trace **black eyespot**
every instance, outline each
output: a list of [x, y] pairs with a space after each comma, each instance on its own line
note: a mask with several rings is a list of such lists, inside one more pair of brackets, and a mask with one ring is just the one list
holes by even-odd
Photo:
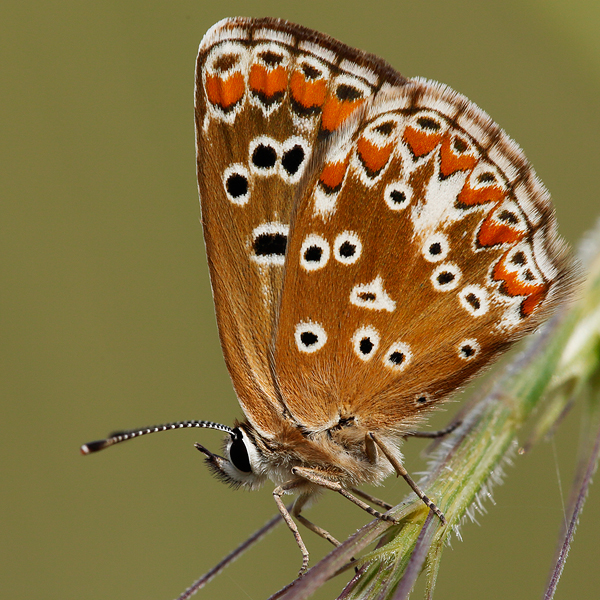
[[259, 54], [260, 59], [268, 66], [273, 67], [279, 65], [283, 60], [283, 56], [270, 51], [264, 51]]
[[294, 175], [298, 170], [304, 159], [305, 154], [303, 148], [299, 145], [295, 145], [294, 147], [284, 153], [282, 159], [282, 165], [286, 171], [290, 175]]
[[460, 138], [455, 138], [453, 144], [454, 150], [458, 153], [463, 153], [468, 147], [466, 142]]
[[440, 123], [432, 118], [428, 117], [421, 117], [417, 119], [418, 125], [423, 129], [428, 129], [434, 131], [438, 131], [441, 127]]
[[306, 249], [304, 255], [304, 259], [309, 262], [319, 262], [323, 254], [323, 251], [321, 247], [314, 245]]
[[442, 248], [440, 243], [439, 242], [435, 242], [430, 245], [429, 250], [429, 254], [434, 256], [438, 255], [442, 252]]
[[390, 197], [393, 203], [399, 205], [400, 205], [406, 202], [406, 196], [405, 192], [398, 190], [392, 190], [390, 193]]
[[243, 435], [239, 428], [234, 428], [232, 436], [232, 442], [229, 448], [229, 457], [232, 464], [240, 471], [246, 473], [252, 472], [248, 452], [245, 444], [243, 440]]
[[366, 337], [362, 339], [361, 338], [359, 345], [360, 352], [364, 355], [367, 355], [371, 353], [374, 347], [374, 345], [370, 338]]
[[234, 173], [227, 178], [226, 183], [226, 187], [227, 191], [232, 198], [238, 198], [247, 194], [248, 190], [248, 182], [247, 178], [242, 175]]
[[416, 402], [419, 404], [423, 404], [427, 402], [428, 401], [428, 397], [426, 396], [421, 396], [416, 399]]
[[467, 344], [464, 344], [460, 349], [460, 350], [462, 354], [465, 358], [469, 358], [475, 355], [475, 350], [471, 345]]
[[339, 100], [346, 101], [353, 101], [363, 97], [363, 93], [355, 87], [345, 84], [340, 84], [336, 90], [336, 95]]
[[526, 262], [526, 258], [524, 253], [520, 251], [519, 251], [514, 254], [514, 255], [511, 260], [512, 264], [523, 266]]
[[437, 277], [437, 281], [439, 285], [446, 285], [453, 281], [455, 279], [455, 275], [452, 273], [448, 271], [442, 271]]
[[266, 169], [272, 168], [275, 164], [277, 159], [277, 154], [274, 148], [271, 146], [263, 144], [259, 144], [254, 150], [252, 156], [252, 162], [256, 167]]
[[400, 365], [404, 362], [405, 357], [403, 353], [398, 351], [393, 351], [389, 356], [389, 361], [395, 365]]
[[485, 172], [485, 173], [480, 174], [476, 180], [480, 183], [487, 183], [495, 181], [495, 175], [489, 172]]
[[374, 130], [379, 133], [383, 135], [389, 136], [391, 132], [395, 129], [395, 123], [393, 122], [386, 122], [377, 126]]
[[306, 79], [316, 79], [322, 76], [322, 72], [316, 68], [308, 64], [303, 64], [301, 68], [304, 75]]
[[504, 221], [511, 224], [516, 224], [519, 222], [517, 217], [512, 212], [505, 210], [499, 214], [497, 218], [502, 221]]
[[318, 342], [318, 336], [312, 332], [308, 331], [300, 333], [300, 337], [302, 344], [306, 347], [310, 347]]
[[229, 54], [220, 56], [214, 63], [212, 68], [219, 73], [224, 73], [236, 65], [240, 62], [240, 56], [235, 54]]
[[480, 299], [473, 293], [470, 293], [466, 295], [465, 300], [476, 310], [480, 309], [481, 305]]
[[358, 294], [359, 298], [364, 301], [375, 301], [376, 299], [376, 294], [371, 292], [362, 292]]
[[279, 255], [284, 256], [286, 251], [287, 241], [287, 236], [281, 233], [262, 233], [256, 237], [253, 243], [253, 247], [255, 255], [260, 256], [264, 256]]
[[355, 254], [356, 250], [356, 245], [348, 241], [344, 241], [339, 248], [339, 253], [342, 257], [346, 258], [350, 258]]

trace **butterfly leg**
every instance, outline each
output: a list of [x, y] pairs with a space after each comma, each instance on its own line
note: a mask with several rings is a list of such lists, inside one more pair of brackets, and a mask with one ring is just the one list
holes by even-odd
[[376, 510], [349, 492], [338, 482], [329, 480], [310, 469], [302, 467], [295, 467], [291, 470], [293, 474], [303, 478], [310, 482], [325, 488], [336, 492], [343, 496], [373, 516], [379, 519], [395, 522], [393, 517], [382, 513]]
[[428, 508], [435, 513], [443, 524], [447, 522], [443, 513], [428, 497], [419, 487], [415, 481], [410, 476], [404, 467], [390, 451], [387, 447], [374, 433], [370, 432], [368, 435], [377, 445], [393, 466], [399, 476], [402, 476], [412, 489]]
[[357, 488], [350, 488], [353, 493], [361, 497], [371, 503], [381, 507], [389, 511], [393, 506], [380, 499], [369, 494]]
[[302, 509], [306, 502], [311, 496], [307, 494], [298, 497], [292, 508], [292, 516], [296, 518], [301, 523], [311, 531], [328, 541], [336, 547], [341, 543], [328, 532], [310, 521], [300, 514]]
[[458, 421], [440, 430], [428, 432], [429, 431], [410, 431], [405, 434], [405, 437], [432, 438], [436, 438], [443, 437], [447, 435], [457, 429], [462, 423], [462, 421]]
[[295, 479], [276, 487], [273, 492], [274, 499], [281, 515], [293, 534], [302, 554], [302, 566], [298, 575], [302, 575], [307, 569], [309, 561], [309, 554], [307, 549], [300, 534], [297, 526], [284, 503], [281, 497], [284, 493], [293, 489], [303, 484], [302, 479]]

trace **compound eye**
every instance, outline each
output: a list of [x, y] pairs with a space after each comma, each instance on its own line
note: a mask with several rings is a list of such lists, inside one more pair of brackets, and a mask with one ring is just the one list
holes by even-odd
[[243, 434], [239, 428], [233, 429], [232, 442], [229, 448], [229, 457], [231, 462], [235, 468], [244, 473], [248, 473], [252, 472], [250, 461], [247, 449], [243, 439]]

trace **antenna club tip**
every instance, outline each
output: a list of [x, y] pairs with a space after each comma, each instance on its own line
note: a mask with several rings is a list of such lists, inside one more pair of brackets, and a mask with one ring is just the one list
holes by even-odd
[[87, 455], [98, 451], [103, 449], [109, 445], [106, 440], [100, 440], [81, 445], [80, 451], [82, 455]]

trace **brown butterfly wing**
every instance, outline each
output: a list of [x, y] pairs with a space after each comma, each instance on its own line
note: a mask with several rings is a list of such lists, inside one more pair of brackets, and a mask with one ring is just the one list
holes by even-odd
[[[515, 143], [468, 99], [439, 84], [417, 80], [399, 90], [378, 94], [352, 121], [326, 155], [323, 166], [312, 177], [292, 224], [274, 355], [281, 395], [292, 417], [308, 431], [325, 430], [351, 418], [368, 430], [409, 428], [427, 408], [449, 395], [522, 335], [536, 326], [568, 289], [570, 268], [564, 244], [560, 241], [548, 195]], [[334, 172], [339, 183], [335, 188], [328, 184]]]
[[234, 18], [221, 21], [208, 32], [201, 43], [197, 64], [196, 97], [197, 155], [198, 177], [205, 240], [221, 342], [226, 362], [242, 407], [250, 421], [266, 436], [275, 431], [284, 407], [274, 385], [269, 354], [277, 318], [290, 220], [303, 176], [308, 172], [320, 145], [358, 107], [374, 92], [382, 88], [401, 84], [406, 81], [382, 60], [345, 46], [322, 34], [275, 19]]

